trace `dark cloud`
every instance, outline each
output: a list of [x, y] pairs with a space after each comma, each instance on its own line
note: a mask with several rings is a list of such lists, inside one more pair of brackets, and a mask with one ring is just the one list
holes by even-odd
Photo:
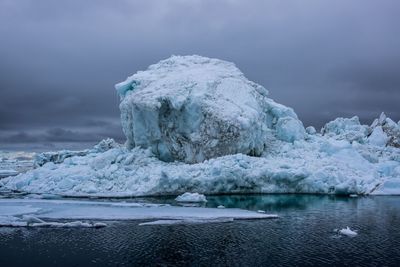
[[400, 2], [396, 0], [379, 1], [365, 0], [312, 1], [303, 2], [295, 0], [252, 1], [226, 0], [222, 1], [202, 0], [186, 1], [178, 0], [122, 1], [92, 0], [85, 1], [19, 0], [0, 0], [0, 141], [6, 142], [84, 141], [95, 140], [107, 135], [119, 138], [123, 136], [119, 124], [118, 98], [112, 86], [137, 71], [173, 54], [197, 54], [233, 61], [245, 74], [248, 78], [263, 85], [270, 90], [272, 98], [281, 103], [293, 107], [305, 124], [320, 126], [325, 122], [339, 116], [359, 115], [363, 122], [368, 123], [383, 110], [396, 121], [400, 119], [400, 19], [398, 13]]

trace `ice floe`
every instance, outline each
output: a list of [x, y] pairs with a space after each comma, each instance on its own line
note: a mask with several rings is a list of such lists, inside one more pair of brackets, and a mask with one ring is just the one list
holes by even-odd
[[269, 214], [260, 214], [256, 212], [238, 209], [225, 209], [194, 207], [181, 207], [162, 204], [115, 202], [64, 200], [7, 199], [0, 199], [0, 226], [21, 227], [90, 227], [99, 228], [107, 225], [103, 222], [98, 221], [121, 220], [154, 220], [158, 221], [149, 224], [196, 223], [219, 222], [230, 221], [240, 219], [264, 219], [277, 218], [277, 215]]

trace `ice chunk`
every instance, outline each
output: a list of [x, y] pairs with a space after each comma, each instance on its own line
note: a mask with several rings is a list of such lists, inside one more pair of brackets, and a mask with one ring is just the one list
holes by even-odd
[[268, 92], [265, 88], [246, 79], [241, 71], [232, 63], [216, 59], [212, 59], [198, 56], [174, 56], [149, 67], [146, 71], [138, 72], [115, 86], [121, 97], [120, 105], [122, 126], [127, 139], [128, 148], [136, 147], [149, 148], [160, 159], [167, 162], [177, 160], [189, 163], [195, 163], [220, 156], [238, 153], [253, 155], [260, 155], [265, 147], [269, 145], [268, 138], [274, 129], [276, 121], [282, 117], [289, 117], [280, 122], [280, 131], [283, 139], [291, 141], [303, 137], [304, 129], [293, 110], [282, 105], [276, 103], [267, 97]]
[[339, 231], [340, 234], [345, 235], [351, 237], [355, 237], [357, 234], [357, 232], [352, 230], [348, 227], [344, 228], [340, 230]]
[[207, 202], [206, 198], [203, 194], [193, 193], [192, 193], [187, 192], [183, 194], [178, 196], [175, 200], [179, 202]]
[[387, 143], [389, 138], [383, 130], [381, 126], [376, 126], [370, 136], [368, 138], [368, 142], [373, 145], [378, 146], [386, 146]]
[[293, 142], [296, 140], [300, 140], [305, 138], [306, 133], [303, 125], [298, 119], [290, 117], [282, 117], [284, 118], [279, 118], [279, 119], [276, 126], [276, 130], [278, 139], [288, 142]]
[[384, 140], [385, 139], [387, 139], [385, 146], [386, 145], [395, 147], [400, 148], [400, 126], [393, 121], [393, 120], [389, 118], [382, 112], [379, 118], [374, 120], [371, 126], [372, 130], [374, 131], [376, 130], [381, 137], [385, 137], [384, 136], [380, 131], [381, 130], [376, 128], [382, 127], [381, 128], [386, 135], [388, 137], [380, 140], [380, 143], [378, 139], [378, 144], [374, 144], [374, 145], [383, 146], [382, 144]]
[[88, 149], [79, 151], [61, 150], [62, 151], [48, 152], [40, 153], [35, 155], [34, 162], [35, 166], [39, 167], [49, 162], [57, 164], [64, 162], [67, 158], [76, 157], [82, 157], [87, 155], [91, 153], [95, 153], [104, 152], [109, 150], [113, 148], [117, 148], [122, 146], [113, 140], [114, 139], [109, 138], [99, 142], [98, 144], [93, 147], [93, 149]]
[[340, 140], [346, 140], [351, 142], [355, 141], [363, 143], [369, 131], [369, 127], [365, 125], [361, 125], [357, 116], [350, 118], [337, 118], [333, 121], [329, 122], [322, 128], [321, 133], [326, 136], [334, 138]]
[[307, 134], [312, 135], [316, 134], [317, 133], [316, 129], [312, 126], [308, 126], [305, 130], [306, 130]]

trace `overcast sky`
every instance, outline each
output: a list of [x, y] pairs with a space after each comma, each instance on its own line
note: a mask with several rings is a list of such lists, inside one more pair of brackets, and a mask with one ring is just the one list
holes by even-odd
[[270, 97], [283, 104], [293, 107], [306, 126], [313, 125], [320, 127], [326, 122], [340, 116], [350, 117], [356, 115], [367, 124], [383, 110], [397, 122], [400, 118], [400, 0], [380, 0], [290, 1], [280, 0], [272, 1], [158, 0], [135, 1], [79, 0], [58, 1], [50, 0], [0, 0], [0, 143], [78, 141], [96, 141], [108, 136], [124, 140], [119, 121], [118, 99], [113, 85], [123, 80], [129, 75], [173, 54], [178, 55], [196, 54], [232, 61], [243, 71], [247, 78], [265, 86], [270, 92]]

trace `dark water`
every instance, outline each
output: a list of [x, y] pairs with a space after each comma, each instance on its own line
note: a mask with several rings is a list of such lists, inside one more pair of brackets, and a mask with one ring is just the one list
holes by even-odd
[[[277, 213], [281, 218], [270, 220], [255, 220], [193, 225], [139, 226], [137, 221], [112, 223], [108, 227], [99, 229], [0, 228], [0, 266], [229, 266], [400, 266], [400, 197], [367, 197], [357, 198], [293, 195], [257, 196], [230, 196], [208, 197], [207, 206], [216, 206], [237, 207], [255, 210], [262, 209], [271, 213]], [[343, 228], [347, 226], [356, 229], [359, 234], [353, 238], [337, 235], [332, 231], [336, 228]], [[172, 202], [169, 198], [152, 200], [160, 202]]]

